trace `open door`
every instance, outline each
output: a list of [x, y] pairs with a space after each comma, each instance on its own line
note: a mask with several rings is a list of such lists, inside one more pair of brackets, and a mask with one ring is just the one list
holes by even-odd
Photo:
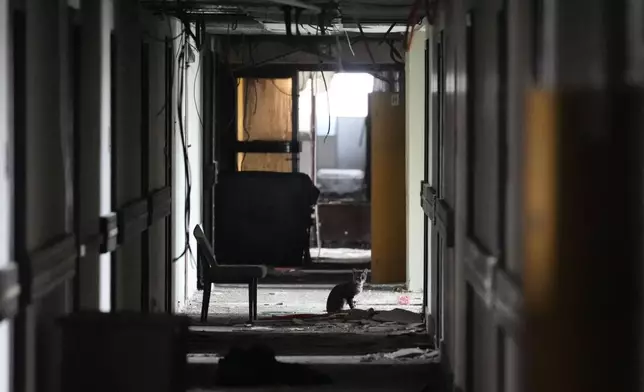
[[241, 77], [237, 78], [237, 116], [236, 167], [238, 171], [298, 172], [298, 163], [299, 145], [297, 135], [298, 123], [297, 100], [299, 88], [297, 74], [287, 78], [265, 78]]

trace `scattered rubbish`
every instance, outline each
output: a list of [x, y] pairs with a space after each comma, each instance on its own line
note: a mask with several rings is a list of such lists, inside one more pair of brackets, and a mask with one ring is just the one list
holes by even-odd
[[244, 324], [246, 325], [237, 325], [232, 328], [234, 328], [233, 330], [234, 332], [241, 331], [249, 330], [254, 331], [270, 331], [274, 330], [274, 328], [263, 326], [257, 326], [249, 324]]
[[326, 314], [287, 314], [283, 315], [276, 315], [268, 319], [269, 320], [280, 320], [297, 318], [304, 319], [304, 318], [309, 319], [327, 319], [330, 317]]
[[420, 358], [427, 359], [433, 357], [438, 354], [438, 352], [425, 350], [418, 348], [404, 348], [391, 353], [385, 354], [385, 357], [391, 359], [403, 359]]
[[384, 354], [385, 353], [376, 353], [374, 354], [368, 354], [363, 356], [360, 360], [362, 362], [372, 362], [385, 359]]
[[388, 336], [401, 336], [412, 335], [423, 331], [418, 331], [414, 329], [405, 329], [403, 330], [395, 330], [389, 333]]
[[376, 312], [372, 309], [367, 310], [354, 308], [349, 311], [346, 315], [344, 320], [361, 320], [370, 319], [375, 313]]
[[389, 353], [375, 353], [366, 355], [361, 358], [361, 362], [372, 362], [382, 360], [398, 360], [402, 361], [407, 360], [414, 359], [431, 360], [439, 357], [439, 351], [422, 349], [417, 347], [418, 348], [405, 348]]
[[262, 326], [251, 326], [251, 328], [249, 329], [256, 331], [269, 330], [273, 330], [273, 328]]
[[373, 320], [378, 321], [388, 322], [388, 321], [400, 323], [405, 323], [409, 324], [414, 323], [418, 323], [422, 322], [422, 318], [420, 314], [398, 308], [396, 308], [390, 311], [380, 312], [373, 316]]
[[399, 305], [408, 305], [410, 304], [410, 300], [409, 296], [405, 295], [399, 297], [398, 302]]
[[387, 326], [383, 326], [385, 325], [381, 326], [373, 326], [368, 328], [369, 332], [393, 332], [395, 331], [395, 327]]

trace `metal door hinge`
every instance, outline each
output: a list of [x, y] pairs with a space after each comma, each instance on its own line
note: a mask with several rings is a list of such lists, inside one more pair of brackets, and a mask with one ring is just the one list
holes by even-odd
[[17, 315], [19, 308], [19, 300], [21, 291], [21, 287], [19, 281], [17, 263], [11, 262], [7, 265], [0, 268], [0, 321], [13, 318]]
[[119, 233], [117, 218], [117, 214], [113, 212], [105, 215], [100, 218], [100, 229], [102, 238], [101, 242], [100, 253], [109, 253], [114, 251], [118, 246], [118, 231]]
[[205, 180], [204, 187], [206, 188], [210, 188], [216, 185], [218, 176], [218, 163], [219, 162], [215, 161], [209, 165], [208, 164], [205, 168], [206, 171], [205, 176]]

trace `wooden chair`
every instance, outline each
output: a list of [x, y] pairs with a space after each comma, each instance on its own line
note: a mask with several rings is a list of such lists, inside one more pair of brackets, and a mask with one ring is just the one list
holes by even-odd
[[203, 297], [201, 315], [201, 322], [207, 321], [212, 284], [249, 284], [249, 322], [252, 323], [257, 319], [257, 288], [258, 280], [265, 277], [267, 273], [267, 268], [263, 265], [221, 265], [217, 263], [214, 253], [201, 227], [196, 225], [193, 232], [194, 237], [197, 241], [198, 249], [198, 257], [201, 258], [201, 263], [203, 270]]

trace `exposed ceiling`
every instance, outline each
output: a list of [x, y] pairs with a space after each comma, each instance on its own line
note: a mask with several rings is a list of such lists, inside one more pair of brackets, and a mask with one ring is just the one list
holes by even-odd
[[[207, 33], [221, 35], [286, 35], [287, 25], [291, 25], [291, 34], [296, 35], [313, 36], [321, 34], [321, 25], [328, 35], [347, 34], [383, 35], [387, 33], [399, 36], [405, 29], [414, 0], [341, 0], [337, 1], [319, 0], [195, 0], [188, 1], [173, 0], [150, 0], [141, 2], [151, 8], [166, 12], [179, 13], [185, 17], [204, 20]], [[286, 24], [286, 10], [291, 22]]]

